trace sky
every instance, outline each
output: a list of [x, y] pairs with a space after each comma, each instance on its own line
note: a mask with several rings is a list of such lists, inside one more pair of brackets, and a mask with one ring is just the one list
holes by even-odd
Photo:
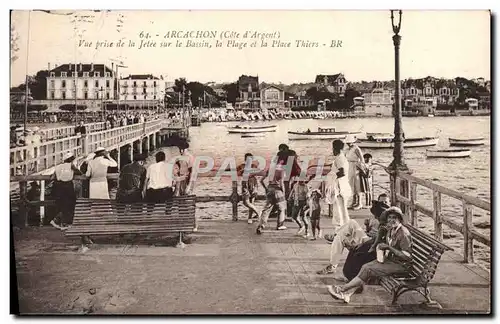
[[[233, 82], [242, 74], [258, 75], [261, 82], [281, 82], [286, 84], [313, 82], [317, 74], [330, 74], [343, 73], [348, 81], [394, 80], [394, 48], [392, 42], [392, 29], [389, 11], [335, 11], [329, 10], [307, 11], [167, 11], [144, 11], [78, 12], [79, 15], [94, 15], [88, 22], [78, 22], [75, 37], [73, 16], [53, 15], [41, 12], [13, 11], [11, 21], [18, 35], [19, 57], [11, 66], [11, 85], [22, 84], [27, 71], [30, 76], [40, 70], [67, 63], [103, 63], [111, 66], [111, 60], [122, 60], [127, 67], [120, 70], [122, 77], [131, 74], [152, 74], [163, 77], [170, 81], [183, 76], [190, 81], [211, 82]], [[458, 76], [490, 79], [490, 13], [486, 11], [416, 11], [404, 10], [400, 34], [402, 38], [400, 57], [401, 78], [415, 78], [428, 76], [451, 78]], [[126, 45], [133, 39], [139, 47], [140, 32], [149, 33], [159, 46], [165, 34], [170, 31], [199, 31], [217, 31], [217, 39], [223, 42], [223, 47], [215, 47], [215, 39], [210, 39], [213, 48], [161, 48], [115, 47], [117, 40], [122, 39]], [[219, 39], [222, 32], [240, 33], [239, 38], [231, 36], [234, 41], [245, 41], [242, 37], [246, 31], [279, 33], [279, 41], [283, 43], [291, 42], [291, 48], [227, 48], [227, 39]], [[319, 48], [296, 48], [295, 40], [318, 42]], [[112, 48], [95, 48], [97, 41], [115, 42]], [[329, 47], [333, 40], [341, 40], [342, 47]], [[93, 43], [91, 47], [77, 46], [83, 40]]]

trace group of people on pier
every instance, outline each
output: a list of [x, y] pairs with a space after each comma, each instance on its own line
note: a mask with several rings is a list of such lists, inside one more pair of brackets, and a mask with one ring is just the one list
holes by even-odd
[[[398, 207], [390, 207], [390, 200], [387, 194], [380, 194], [377, 200], [372, 200], [373, 188], [372, 175], [373, 171], [371, 154], [362, 154], [361, 149], [355, 145], [353, 140], [348, 137], [345, 141], [334, 140], [332, 144], [333, 160], [325, 181], [320, 175], [308, 175], [306, 179], [302, 178], [297, 153], [284, 144], [280, 145], [275, 160], [276, 167], [273, 173], [267, 171], [251, 175], [248, 170], [254, 169], [251, 152], [245, 155], [245, 163], [238, 168], [239, 174], [242, 178], [242, 194], [244, 205], [250, 209], [248, 223], [251, 224], [254, 215], [258, 216], [257, 234], [261, 234], [267, 223], [269, 215], [274, 208], [278, 214], [276, 230], [285, 230], [284, 222], [288, 213], [299, 227], [297, 235], [314, 240], [321, 238], [320, 218], [321, 212], [321, 199], [333, 207], [333, 218], [334, 232], [323, 236], [331, 244], [329, 265], [316, 272], [321, 275], [335, 274], [343, 250], [347, 249], [349, 253], [342, 269], [343, 275], [335, 278], [347, 282], [343, 285], [327, 287], [329, 292], [334, 298], [349, 303], [353, 293], [361, 293], [365, 284], [375, 281], [384, 276], [396, 274], [406, 274], [411, 270], [412, 243], [410, 231], [404, 226], [404, 215]], [[364, 221], [365, 229], [355, 219], [350, 219], [348, 209], [360, 209], [369, 208], [373, 217]], [[258, 176], [262, 176], [261, 182], [266, 192], [266, 204], [260, 212], [254, 205], [254, 200], [257, 194]], [[347, 144], [347, 153], [344, 153], [344, 144]], [[321, 190], [321, 182], [324, 182], [325, 188]], [[294, 161], [290, 167], [289, 158]], [[268, 177], [268, 186], [264, 184]]]
[[[181, 155], [187, 158], [181, 159], [174, 164], [167, 163], [165, 153], [161, 151], [157, 152], [155, 156], [156, 162], [145, 168], [146, 155], [142, 154], [135, 154], [132, 162], [127, 164], [120, 169], [116, 197], [117, 201], [130, 204], [144, 202], [153, 204], [167, 202], [174, 196], [187, 195], [192, 191], [193, 185], [190, 181], [194, 156], [188, 151], [189, 143], [183, 143], [179, 148]], [[85, 175], [88, 179], [81, 182], [83, 198], [96, 199], [110, 199], [110, 195], [108, 173], [116, 173], [118, 169], [118, 163], [102, 146], [85, 158], [78, 168], [75, 163], [75, 156], [69, 152], [64, 158], [64, 162], [56, 166], [52, 175], [53, 185], [52, 192], [59, 210], [50, 222], [52, 226], [63, 230], [69, 227], [72, 222], [76, 201], [76, 195], [73, 180], [75, 175]]]

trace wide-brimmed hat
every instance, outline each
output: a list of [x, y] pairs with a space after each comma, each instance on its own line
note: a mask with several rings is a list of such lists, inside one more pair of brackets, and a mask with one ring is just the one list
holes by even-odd
[[67, 160], [75, 156], [74, 155], [74, 154], [70, 152], [68, 153], [66, 153], [63, 158], [63, 160]]
[[355, 136], [350, 134], [346, 136], [344, 142], [347, 144], [352, 144], [356, 142], [357, 140]]
[[400, 208], [396, 206], [392, 206], [384, 211], [381, 215], [381, 218], [387, 218], [389, 214], [393, 214], [397, 215], [402, 223], [404, 223], [405, 217], [405, 216]]

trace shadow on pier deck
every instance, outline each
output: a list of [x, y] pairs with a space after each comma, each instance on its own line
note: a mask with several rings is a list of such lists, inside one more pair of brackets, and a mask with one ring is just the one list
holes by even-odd
[[[255, 225], [249, 225], [244, 221], [212, 220], [200, 222], [200, 231], [192, 236], [192, 242], [183, 249], [165, 246], [99, 244], [83, 254], [57, 230], [50, 228], [33, 228], [14, 232], [20, 313], [173, 314], [384, 314], [390, 313], [407, 314], [488, 314], [490, 310], [490, 278], [488, 272], [476, 266], [461, 263], [462, 257], [449, 252], [445, 253], [430, 288], [432, 296], [443, 308], [439, 309], [418, 305], [425, 299], [412, 291], [400, 297], [401, 306], [390, 306], [390, 295], [379, 286], [368, 286], [363, 294], [354, 295], [350, 304], [345, 304], [332, 298], [324, 285], [336, 283], [331, 275], [317, 275], [316, 271], [325, 265], [329, 256], [329, 247], [324, 240], [308, 241], [295, 236], [296, 227], [292, 222], [286, 231], [265, 231], [261, 237], [254, 234]], [[322, 218], [322, 227], [327, 231], [331, 230], [330, 219]], [[366, 212], [352, 215], [360, 222], [366, 217]]]

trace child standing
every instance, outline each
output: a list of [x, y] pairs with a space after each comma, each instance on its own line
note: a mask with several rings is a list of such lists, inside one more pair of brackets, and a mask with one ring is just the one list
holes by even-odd
[[310, 215], [312, 230], [312, 235], [311, 240], [315, 240], [319, 237], [321, 237], [320, 220], [321, 211], [320, 200], [322, 197], [321, 191], [318, 189], [314, 189], [308, 193], [308, 203], [307, 210], [309, 217]]
[[364, 203], [365, 208], [370, 208], [372, 202], [373, 192], [373, 172], [372, 159], [372, 155], [368, 153], [363, 155], [364, 161], [365, 162], [363, 166], [359, 171], [360, 177], [360, 185], [361, 183], [360, 190], [364, 194], [365, 198], [365, 205]]
[[[294, 184], [291, 191], [289, 199], [290, 203], [292, 206], [292, 219], [298, 224], [299, 228], [297, 235], [306, 238], [309, 236], [308, 227], [309, 229], [309, 221], [305, 214], [305, 209], [307, 205], [307, 195], [308, 191], [306, 183], [302, 180], [297, 180]], [[300, 213], [300, 221], [298, 217]]]
[[244, 206], [249, 209], [248, 224], [252, 224], [252, 217], [254, 213], [256, 217], [260, 217], [260, 213], [254, 205], [255, 198], [257, 197], [258, 182], [256, 176], [253, 174], [245, 174], [245, 170], [250, 166], [254, 167], [255, 166], [252, 162], [253, 155], [250, 152], [245, 155], [245, 163], [239, 166], [237, 169], [238, 176], [242, 177], [242, 198]]

